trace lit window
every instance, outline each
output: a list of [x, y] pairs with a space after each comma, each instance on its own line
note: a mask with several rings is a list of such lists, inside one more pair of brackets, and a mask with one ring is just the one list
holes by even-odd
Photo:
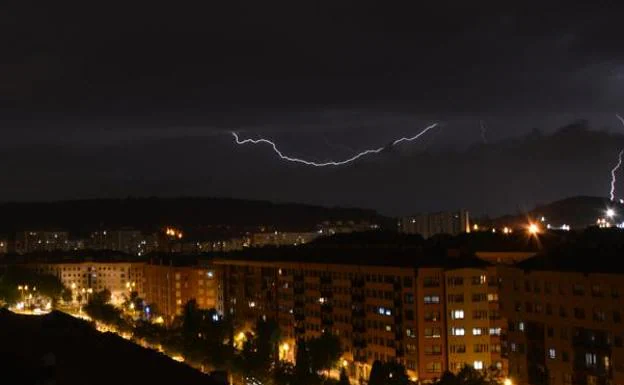
[[425, 296], [424, 299], [424, 303], [427, 304], [435, 304], [440, 303], [440, 297], [438, 296]]
[[482, 370], [483, 368], [483, 361], [474, 361], [473, 366], [474, 369], [477, 370]]
[[463, 328], [452, 328], [451, 330], [451, 334], [454, 336], [464, 336], [465, 334], [465, 329]]
[[520, 331], [524, 331], [525, 329], [524, 321], [523, 323], [522, 321], [518, 323], [518, 330]]
[[549, 348], [548, 353], [548, 357], [551, 359], [556, 359], [556, 350], [553, 348]]
[[492, 335], [500, 335], [501, 333], [501, 329], [500, 327], [498, 328], [490, 328], [489, 330], [489, 334]]
[[480, 328], [473, 328], [472, 333], [475, 336], [482, 335], [482, 329]]
[[209, 278], [213, 278], [214, 277], [214, 273], [213, 271], [209, 271], [208, 270], [207, 275]]
[[451, 313], [452, 320], [453, 319], [464, 319], [464, 310], [453, 310]]
[[487, 296], [489, 302], [494, 302], [498, 301], [498, 294], [496, 293], [489, 293]]
[[596, 366], [597, 362], [597, 358], [595, 353], [586, 353], [585, 356], [586, 361], [586, 365], [587, 367], [591, 367]]

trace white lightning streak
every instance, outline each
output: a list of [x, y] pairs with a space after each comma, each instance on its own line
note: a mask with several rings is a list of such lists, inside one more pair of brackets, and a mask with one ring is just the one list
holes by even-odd
[[620, 167], [622, 163], [622, 157], [624, 153], [624, 149], [619, 152], [618, 158], [618, 162], [617, 163], [611, 171], [611, 183], [610, 196], [610, 200], [613, 201], [615, 197], [616, 172]]
[[[320, 163], [292, 157], [283, 154], [277, 147], [275, 143], [267, 139], [262, 138], [260, 139], [247, 139], [241, 140], [236, 132], [232, 132], [233, 137], [238, 145], [249, 144], [260, 144], [262, 143], [270, 145], [275, 153], [282, 159], [287, 161], [304, 164], [310, 166], [318, 167], [337, 166], [345, 165], [367, 155], [373, 154], [377, 154], [383, 151], [387, 146], [366, 150], [355, 155], [345, 160], [324, 162]], [[403, 137], [396, 140], [391, 143], [391, 147], [403, 142], [410, 142], [417, 139], [438, 125], [438, 123], [434, 123], [424, 129], [414, 136], [410, 137]]]
[[[615, 194], [616, 174], [617, 170], [619, 169], [622, 163], [622, 157], [624, 153], [624, 149], [619, 152], [618, 157], [618, 161], [614, 167], [611, 171], [611, 182], [610, 195], [610, 199], [612, 202], [615, 198]], [[618, 114], [616, 114], [616, 116], [620, 121], [624, 126], [624, 118], [623, 118]]]

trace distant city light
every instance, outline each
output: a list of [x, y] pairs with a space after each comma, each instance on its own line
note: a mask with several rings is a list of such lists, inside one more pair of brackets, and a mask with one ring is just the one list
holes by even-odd
[[539, 227], [538, 225], [534, 223], [530, 223], [528, 227], [528, 231], [531, 235], [535, 235], [535, 234], [539, 233]]
[[606, 214], [609, 218], [613, 218], [616, 214], [614, 210], [612, 208], [608, 208], [610, 209], [607, 209]]

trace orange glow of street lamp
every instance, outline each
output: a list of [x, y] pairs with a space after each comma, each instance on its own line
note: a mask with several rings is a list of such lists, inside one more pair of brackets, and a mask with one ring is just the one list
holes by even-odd
[[529, 234], [534, 235], [538, 234], [540, 231], [540, 229], [538, 225], [534, 223], [530, 223], [528, 227], [528, 230]]

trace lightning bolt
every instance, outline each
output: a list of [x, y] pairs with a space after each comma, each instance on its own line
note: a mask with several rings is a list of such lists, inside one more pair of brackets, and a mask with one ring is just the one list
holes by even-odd
[[481, 137], [484, 144], [487, 144], [487, 140], [486, 135], [487, 127], [484, 121], [482, 120], [480, 120]]
[[622, 156], [624, 153], [624, 149], [619, 152], [618, 158], [618, 162], [617, 163], [611, 171], [611, 183], [610, 196], [610, 200], [613, 201], [615, 197], [616, 172], [620, 167], [622, 163]]
[[[611, 181], [610, 196], [610, 200], [613, 201], [615, 197], [616, 172], [620, 167], [622, 164], [622, 157], [624, 153], [624, 149], [619, 152], [618, 157], [618, 161], [611, 171]], [[615, 114], [616, 117], [622, 124], [624, 127], [624, 118], [622, 118], [619, 114]]]
[[[274, 142], [264, 138], [258, 139], [247, 139], [241, 140], [236, 132], [231, 132], [231, 133], [235, 139], [236, 144], [240, 145], [249, 144], [267, 144], [272, 147], [273, 151], [283, 160], [291, 162], [303, 164], [309, 166], [317, 167], [340, 166], [348, 164], [368, 155], [377, 154], [383, 151], [388, 146], [365, 150], [351, 157], [341, 161], [315, 162], [297, 158], [286, 155], [279, 150]], [[435, 123], [428, 126], [412, 137], [403, 137], [396, 140], [391, 143], [390, 146], [395, 146], [403, 142], [410, 142], [417, 139], [439, 124]]]

